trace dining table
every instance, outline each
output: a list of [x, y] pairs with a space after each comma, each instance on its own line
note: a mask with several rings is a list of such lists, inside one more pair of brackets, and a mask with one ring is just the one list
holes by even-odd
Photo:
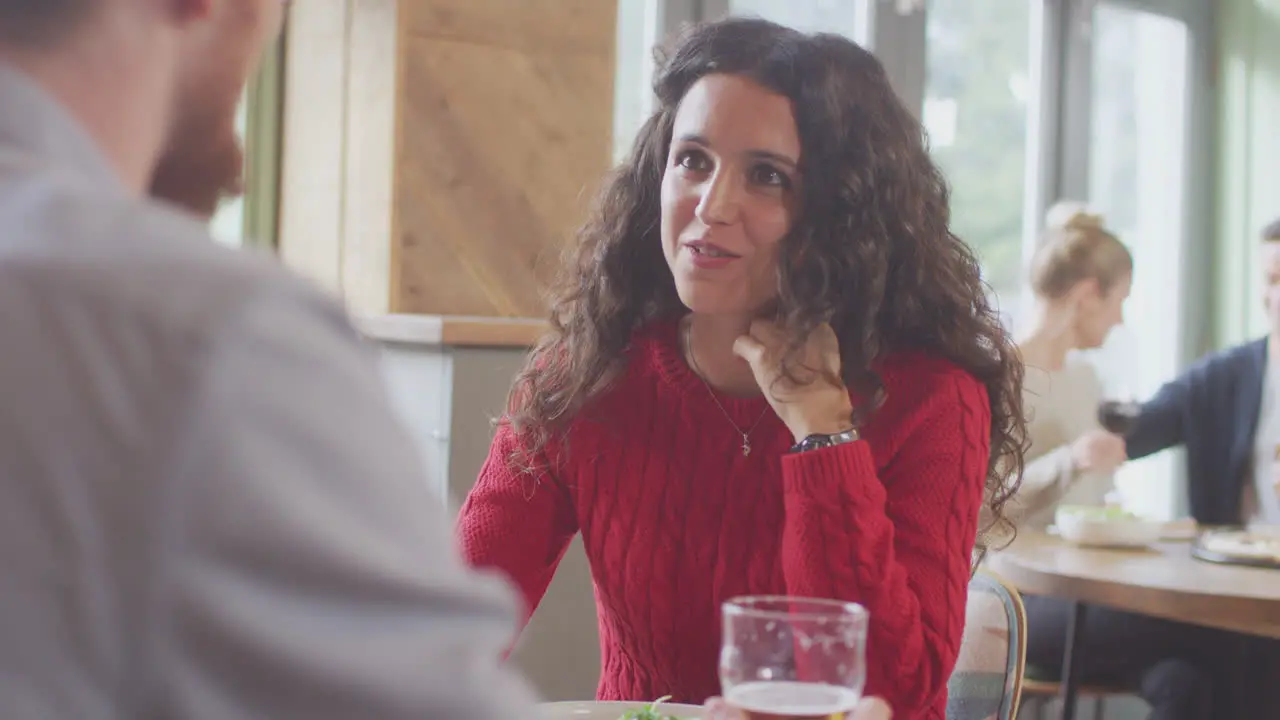
[[1084, 630], [1084, 621], [1089, 605], [1099, 605], [1155, 617], [1239, 633], [1244, 636], [1280, 639], [1280, 569], [1213, 563], [1194, 557], [1190, 540], [1158, 542], [1138, 547], [1112, 548], [1081, 546], [1044, 532], [1022, 530], [1009, 546], [991, 554], [987, 566], [1023, 593], [1057, 597], [1071, 601], [1061, 679], [1062, 717], [1067, 720], [1074, 717], [1080, 660], [1075, 649]]

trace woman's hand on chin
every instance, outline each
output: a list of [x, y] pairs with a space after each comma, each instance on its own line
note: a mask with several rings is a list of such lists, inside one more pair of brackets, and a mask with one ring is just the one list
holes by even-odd
[[848, 392], [841, 379], [841, 361], [837, 336], [829, 325], [823, 323], [811, 334], [797, 356], [789, 379], [782, 366], [787, 349], [787, 339], [781, 328], [771, 321], [755, 320], [748, 331], [734, 342], [734, 352], [750, 364], [757, 383], [775, 412], [792, 433], [797, 443], [812, 434], [834, 434], [852, 429], [852, 407]]
[[[863, 698], [847, 720], [891, 720], [892, 712], [888, 704], [878, 698]], [[747, 720], [743, 714], [733, 709], [720, 698], [712, 698], [704, 705], [707, 711], [706, 720]]]

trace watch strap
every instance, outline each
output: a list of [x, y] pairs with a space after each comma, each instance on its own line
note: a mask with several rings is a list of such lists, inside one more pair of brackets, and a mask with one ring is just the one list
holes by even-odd
[[860, 435], [856, 427], [848, 430], [833, 434], [819, 434], [809, 435], [791, 448], [790, 453], [800, 453], [834, 446], [854, 442], [860, 439]]

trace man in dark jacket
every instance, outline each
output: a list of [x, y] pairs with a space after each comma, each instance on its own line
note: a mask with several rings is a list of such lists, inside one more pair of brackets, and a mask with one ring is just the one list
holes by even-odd
[[1179, 445], [1186, 447], [1190, 514], [1203, 525], [1237, 525], [1255, 521], [1280, 525], [1280, 457], [1280, 373], [1275, 368], [1280, 338], [1280, 219], [1264, 229], [1261, 256], [1263, 272], [1263, 295], [1270, 327], [1268, 336], [1207, 356], [1164, 387], [1145, 404], [1133, 430], [1126, 437], [1129, 458], [1139, 458]]
[[[1202, 525], [1239, 525], [1257, 522], [1280, 526], [1280, 368], [1280, 237], [1280, 219], [1263, 229], [1260, 257], [1263, 274], [1263, 297], [1269, 323], [1269, 335], [1208, 356], [1165, 385], [1144, 405], [1135, 426], [1125, 437], [1129, 458], [1140, 458], [1178, 445], [1186, 448], [1189, 512]], [[1240, 670], [1253, 676], [1245, 717], [1280, 717], [1280, 698], [1274, 682], [1266, 682], [1280, 667], [1280, 642], [1249, 637], [1248, 656]]]

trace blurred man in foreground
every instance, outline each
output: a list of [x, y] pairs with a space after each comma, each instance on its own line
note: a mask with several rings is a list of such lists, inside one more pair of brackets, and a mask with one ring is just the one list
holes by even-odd
[[0, 0], [0, 433], [0, 716], [8, 720], [78, 718], [254, 718], [487, 719], [529, 717], [531, 698], [520, 681], [497, 665], [513, 628], [512, 600], [498, 582], [474, 575], [455, 557], [443, 505], [424, 476], [415, 449], [392, 415], [373, 359], [335, 303], [269, 262], [217, 247], [197, 221], [148, 198], [160, 158], [197, 160], [219, 150], [201, 143], [223, 142], [245, 80], [281, 21], [281, 0]]

